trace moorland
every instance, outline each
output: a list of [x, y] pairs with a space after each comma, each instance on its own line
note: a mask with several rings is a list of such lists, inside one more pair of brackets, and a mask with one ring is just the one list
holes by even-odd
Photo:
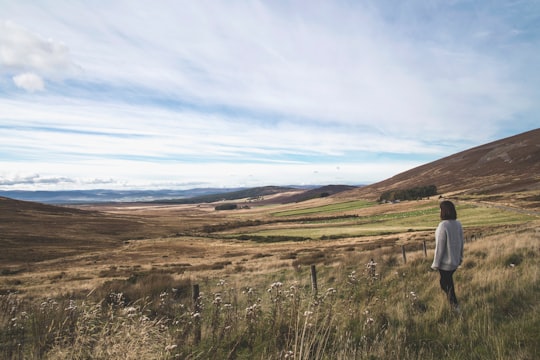
[[[540, 250], [539, 129], [466, 151], [412, 170], [376, 184], [299, 200], [303, 191], [293, 189], [264, 196], [226, 200], [237, 206], [230, 210], [215, 210], [224, 201], [208, 203], [133, 203], [71, 206], [57, 206], [0, 198], [0, 351], [2, 358], [99, 359], [436, 359], [533, 359], [539, 356], [540, 315], [538, 269]], [[438, 275], [430, 270], [440, 197], [454, 200], [467, 237], [464, 263], [456, 273], [457, 292], [461, 302], [461, 314], [452, 311], [438, 286]], [[376, 201], [383, 191], [435, 184], [439, 190], [437, 196], [385, 203]]]

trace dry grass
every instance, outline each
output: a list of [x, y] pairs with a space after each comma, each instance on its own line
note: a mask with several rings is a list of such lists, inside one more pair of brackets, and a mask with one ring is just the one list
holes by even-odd
[[[193, 206], [106, 208], [113, 216], [143, 224], [148, 238], [118, 242], [102, 249], [93, 247], [43, 261], [4, 263], [0, 283], [3, 334], [1, 338], [4, 358], [38, 358], [45, 354], [51, 359], [80, 358], [175, 358], [250, 358], [283, 359], [293, 353], [295, 359], [426, 358], [484, 358], [505, 359], [511, 352], [516, 359], [534, 358], [539, 352], [535, 337], [539, 330], [537, 297], [539, 244], [538, 221], [534, 216], [460, 205], [467, 236], [477, 235], [476, 241], [466, 244], [466, 260], [456, 275], [457, 289], [463, 308], [463, 317], [454, 317], [438, 288], [437, 274], [428, 271], [433, 244], [433, 230], [437, 222], [434, 202], [411, 202], [347, 210], [361, 217], [389, 217], [387, 225], [398, 224], [405, 233], [351, 236], [295, 242], [262, 243], [236, 240], [235, 236], [245, 232], [243, 227], [226, 230], [227, 236], [201, 231], [207, 224], [229, 224], [250, 219], [264, 222], [273, 218], [274, 211], [285, 211], [286, 206], [271, 206], [231, 212], [215, 212], [210, 209]], [[267, 222], [259, 230], [279, 228], [284, 235], [304, 224]], [[198, 318], [190, 296], [192, 284], [200, 284], [202, 310]], [[317, 298], [312, 293], [309, 272], [311, 264], [317, 265], [319, 284]], [[364, 267], [371, 257], [377, 260], [377, 277], [367, 274]], [[428, 241], [428, 259], [422, 252], [422, 241]], [[407, 264], [401, 258], [401, 245], [407, 248]], [[324, 199], [309, 206], [328, 205], [329, 199]], [[329, 228], [326, 220], [313, 226]], [[198, 324], [202, 333], [199, 341], [196, 336]], [[468, 335], [456, 339], [455, 333]]]
[[[15, 358], [20, 354], [33, 359], [45, 354], [52, 359], [111, 359], [144, 357], [149, 359], [190, 358], [286, 359], [293, 355], [297, 359], [423, 359], [450, 358], [530, 359], [538, 356], [537, 334], [539, 329], [538, 279], [539, 237], [535, 224], [529, 224], [516, 231], [491, 235], [466, 245], [466, 262], [456, 273], [456, 283], [462, 312], [459, 316], [452, 312], [438, 286], [438, 275], [429, 270], [430, 259], [424, 257], [421, 251], [409, 254], [407, 263], [403, 264], [394, 248], [379, 248], [367, 251], [350, 250], [330, 265], [318, 264], [318, 293], [313, 296], [308, 265], [247, 274], [221, 272], [221, 277], [208, 276], [197, 281], [201, 286], [200, 310], [196, 310], [190, 298], [191, 277], [178, 278], [170, 274], [142, 273], [136, 277], [108, 282], [88, 295], [71, 295], [39, 303], [14, 295], [4, 295], [0, 302], [4, 315], [2, 321], [8, 331], [3, 334], [5, 349], [4, 357]], [[376, 273], [370, 273], [364, 266], [371, 257], [377, 260]], [[298, 249], [298, 255], [314, 253], [311, 248]], [[21, 353], [14, 344], [25, 338]], [[35, 327], [41, 331], [28, 331]]]

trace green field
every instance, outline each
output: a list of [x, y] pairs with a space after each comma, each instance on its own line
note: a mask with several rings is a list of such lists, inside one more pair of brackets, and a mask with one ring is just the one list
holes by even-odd
[[[354, 237], [379, 235], [419, 231], [434, 230], [439, 221], [439, 209], [436, 201], [426, 202], [410, 202], [410, 206], [383, 213], [389, 205], [379, 205], [375, 203], [363, 201], [352, 201], [309, 208], [271, 213], [278, 217], [323, 214], [327, 215], [354, 210], [358, 213], [358, 217], [349, 217], [320, 220], [316, 218], [308, 218], [298, 222], [269, 224], [255, 229], [249, 228], [243, 228], [237, 234], [256, 236], [268, 236], [301, 237], [315, 239], [326, 237]], [[464, 227], [477, 227], [507, 225], [513, 225], [533, 221], [535, 217], [506, 209], [467, 204], [457, 205], [458, 217]], [[373, 207], [379, 207], [382, 213], [362, 216], [362, 210]], [[227, 237], [232, 237], [230, 232]]]
[[376, 203], [363, 200], [356, 201], [352, 201], [332, 204], [314, 207], [310, 207], [299, 209], [283, 211], [275, 212], [271, 214], [276, 217], [297, 216], [305, 215], [324, 214], [331, 214], [337, 212], [342, 212], [360, 209], [376, 205]]

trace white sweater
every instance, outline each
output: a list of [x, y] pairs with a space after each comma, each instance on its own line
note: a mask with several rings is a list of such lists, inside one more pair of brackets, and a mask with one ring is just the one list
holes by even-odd
[[461, 223], [457, 220], [444, 220], [439, 223], [435, 233], [436, 243], [434, 258], [433, 262], [431, 266], [435, 270], [439, 269], [449, 271], [455, 270], [461, 264], [463, 256], [463, 232]]

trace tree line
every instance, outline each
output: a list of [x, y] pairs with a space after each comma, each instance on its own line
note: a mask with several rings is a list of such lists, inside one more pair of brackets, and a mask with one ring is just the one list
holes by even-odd
[[434, 185], [428, 185], [426, 186], [420, 186], [407, 189], [396, 189], [383, 192], [379, 198], [379, 202], [391, 201], [402, 200], [413, 200], [420, 199], [432, 196], [437, 194], [437, 187]]

